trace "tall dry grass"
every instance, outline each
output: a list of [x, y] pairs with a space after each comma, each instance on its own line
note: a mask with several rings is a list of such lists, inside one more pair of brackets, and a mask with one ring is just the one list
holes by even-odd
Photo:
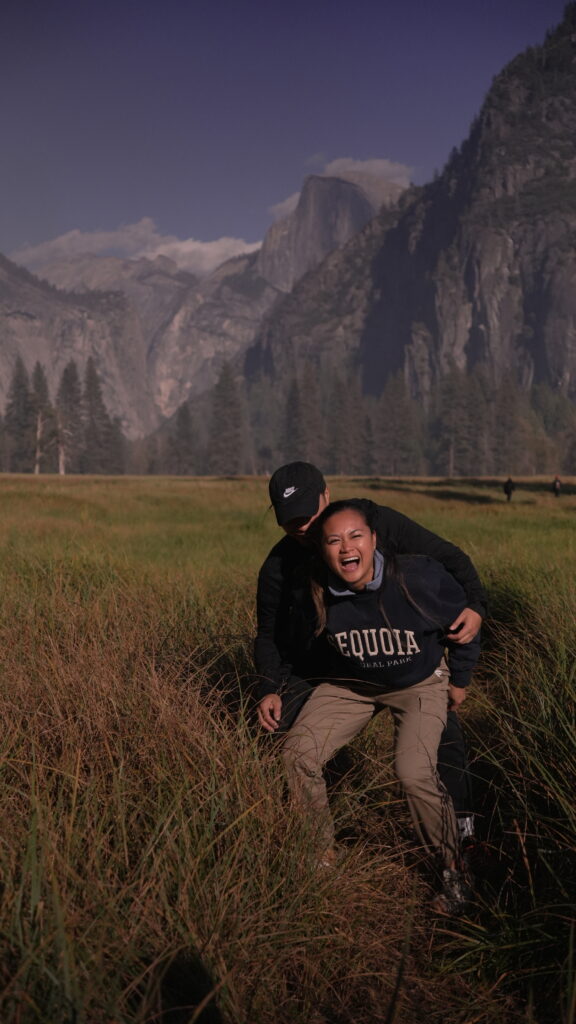
[[[561, 572], [554, 583], [541, 574], [545, 556], [503, 563], [488, 543], [482, 552], [495, 610], [478, 695], [467, 713], [477, 774], [487, 790], [485, 829], [498, 869], [483, 881], [474, 915], [454, 926], [433, 921], [425, 909], [427, 894], [391, 775], [389, 734], [378, 722], [355, 743], [333, 805], [347, 846], [339, 871], [323, 875], [314, 868], [310, 836], [287, 802], [274, 741], [257, 733], [248, 711], [255, 570], [277, 532], [265, 513], [261, 481], [35, 481], [9, 479], [0, 506], [2, 616], [0, 620], [1, 795], [0, 1020], [27, 1022], [259, 1022], [489, 1024], [551, 1020], [574, 1024], [573, 864], [574, 820], [571, 797], [574, 779], [572, 592]], [[378, 500], [397, 505], [458, 539], [510, 536], [509, 550], [516, 545], [511, 509], [500, 508], [489, 531], [484, 508], [445, 496], [440, 503], [412, 489], [388, 491], [365, 489]], [[549, 506], [559, 538], [569, 508]], [[334, 493], [353, 493], [358, 483], [334, 481]], [[537, 538], [537, 508], [527, 510]]]

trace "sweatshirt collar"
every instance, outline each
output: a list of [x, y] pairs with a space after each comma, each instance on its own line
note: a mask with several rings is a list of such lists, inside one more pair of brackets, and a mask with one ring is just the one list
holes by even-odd
[[340, 579], [334, 573], [329, 572], [328, 590], [334, 597], [355, 596], [365, 591], [375, 591], [379, 590], [382, 584], [384, 567], [384, 558], [381, 552], [377, 549], [374, 550], [374, 577], [366, 586], [363, 591], [355, 591], [343, 587]]

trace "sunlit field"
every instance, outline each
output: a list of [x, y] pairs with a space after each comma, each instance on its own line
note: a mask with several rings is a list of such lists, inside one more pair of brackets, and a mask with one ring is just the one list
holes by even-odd
[[330, 480], [332, 498], [363, 495], [400, 510], [469, 552], [488, 588], [490, 604], [482, 661], [464, 709], [483, 844], [471, 914], [455, 922], [433, 917], [427, 908], [429, 887], [391, 771], [391, 731], [381, 715], [354, 744], [332, 790], [333, 807], [344, 854], [335, 871], [318, 872], [307, 830], [288, 805], [275, 740], [257, 732], [250, 702], [256, 571], [279, 534], [262, 479], [0, 477], [0, 661], [2, 829], [0, 833], [0, 1020], [20, 1024], [185, 1024], [196, 1021], [226, 1024], [576, 1024], [576, 643], [574, 627], [576, 480], [566, 481], [559, 499], [550, 492], [550, 480], [520, 480], [509, 504], [498, 480]]

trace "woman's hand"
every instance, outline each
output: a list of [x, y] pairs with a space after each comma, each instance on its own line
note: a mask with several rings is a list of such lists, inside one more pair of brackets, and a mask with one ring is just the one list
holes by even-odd
[[460, 644], [465, 644], [473, 640], [480, 629], [482, 622], [482, 618], [477, 612], [467, 606], [450, 626], [448, 636], [451, 641]]
[[272, 732], [278, 729], [281, 716], [282, 702], [280, 695], [272, 693], [265, 696], [258, 705], [257, 713], [259, 722], [265, 730]]

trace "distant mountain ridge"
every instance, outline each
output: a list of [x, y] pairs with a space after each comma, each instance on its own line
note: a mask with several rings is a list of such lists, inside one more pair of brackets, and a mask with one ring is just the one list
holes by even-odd
[[85, 256], [43, 267], [42, 274], [67, 291], [60, 293], [4, 259], [0, 261], [0, 407], [18, 353], [30, 370], [36, 358], [44, 365], [53, 391], [64, 364], [73, 357], [81, 370], [91, 354], [102, 377], [105, 402], [131, 438], [151, 432], [184, 402], [210, 391], [225, 361], [250, 383], [263, 379], [280, 405], [293, 378], [338, 371], [343, 380], [361, 377], [364, 394], [379, 395], [393, 374], [399, 376], [425, 409], [452, 368], [469, 375], [480, 371], [495, 386], [506, 373], [526, 392], [538, 381], [576, 402], [576, 4], [569, 3], [562, 22], [542, 44], [516, 57], [495, 79], [469, 135], [434, 181], [422, 187], [363, 188], [362, 181], [313, 174], [305, 181], [295, 211], [271, 227], [259, 251], [231, 259], [201, 281], [164, 257], [126, 261]]
[[[368, 196], [358, 184], [324, 176], [310, 176], [305, 182], [295, 212], [271, 227], [259, 252], [231, 258], [202, 280], [180, 269], [168, 258], [127, 260], [86, 254], [70, 260], [47, 263], [38, 272], [44, 280], [65, 291], [65, 295], [47, 287], [28, 273], [25, 280], [14, 264], [4, 260], [4, 307], [0, 307], [0, 368], [5, 368], [4, 382], [9, 381], [11, 366], [19, 352], [30, 370], [36, 357], [46, 365], [50, 387], [55, 390], [65, 357], [77, 359], [80, 371], [92, 354], [101, 373], [106, 401], [111, 413], [119, 416], [129, 437], [149, 432], [165, 417], [171, 416], [183, 401], [212, 387], [223, 362], [236, 360], [254, 340], [263, 317], [292, 283], [355, 233], [373, 216], [381, 197], [392, 203], [402, 187], [394, 184]], [[25, 310], [17, 331], [11, 321], [14, 305]], [[94, 313], [89, 332], [82, 312], [88, 303]], [[72, 332], [75, 340], [72, 346], [61, 341]], [[63, 305], [69, 311], [65, 322], [60, 319]], [[0, 402], [7, 391], [0, 378]], [[28, 299], [33, 301], [26, 319]], [[41, 304], [31, 298], [42, 295]], [[42, 333], [42, 346], [35, 338]], [[127, 375], [123, 368], [133, 366]]]

